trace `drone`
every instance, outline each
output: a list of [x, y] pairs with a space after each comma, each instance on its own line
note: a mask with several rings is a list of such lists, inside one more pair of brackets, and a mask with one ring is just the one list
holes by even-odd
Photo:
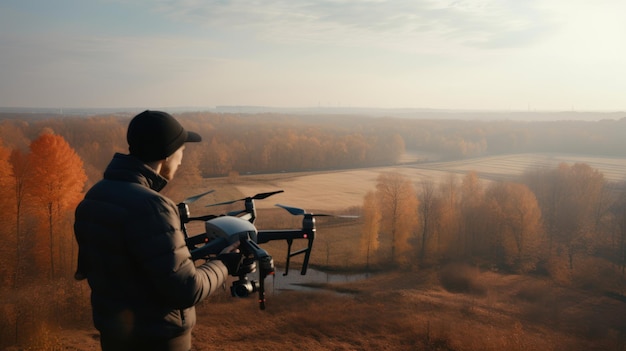
[[[188, 205], [213, 192], [212, 190], [188, 198], [178, 204], [181, 224], [187, 246], [194, 261], [214, 258], [226, 247], [238, 242], [242, 260], [238, 272], [232, 275], [239, 278], [231, 285], [231, 296], [236, 297], [247, 297], [254, 292], [258, 292], [260, 309], [265, 310], [265, 294], [264, 281], [267, 276], [276, 274], [272, 256], [258, 245], [277, 240], [285, 240], [287, 244], [287, 251], [284, 276], [289, 272], [290, 259], [295, 256], [304, 255], [300, 275], [306, 275], [316, 231], [315, 224], [315, 217], [328, 216], [334, 216], [329, 214], [313, 214], [299, 208], [277, 204], [276, 206], [284, 209], [292, 215], [297, 216], [303, 216], [301, 228], [295, 229], [257, 230], [254, 224], [257, 217], [255, 201], [265, 199], [273, 195], [284, 192], [283, 190], [261, 193], [249, 197], [208, 205], [206, 207], [232, 204], [243, 201], [243, 209], [217, 215], [211, 214], [195, 217], [191, 216]], [[193, 221], [201, 221], [205, 223], [205, 233], [189, 236], [187, 229], [187, 224]], [[294, 241], [299, 239], [306, 240], [306, 246], [296, 251], [291, 252]], [[258, 267], [259, 277], [258, 281], [248, 279], [247, 275], [256, 271]]]

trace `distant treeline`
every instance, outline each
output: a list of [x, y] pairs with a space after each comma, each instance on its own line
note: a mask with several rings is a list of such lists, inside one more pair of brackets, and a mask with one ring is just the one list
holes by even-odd
[[[618, 120], [584, 121], [567, 120], [546, 122], [535, 122], [480, 120], [407, 119], [392, 117], [373, 117], [338, 115], [241, 114], [204, 112], [176, 114], [185, 126], [200, 133], [204, 138], [204, 143], [187, 149], [183, 173], [189, 176], [224, 176], [233, 172], [248, 173], [314, 170], [391, 165], [397, 162], [406, 150], [436, 155], [444, 161], [486, 155], [533, 152], [571, 153], [622, 157], [626, 154], [626, 116]], [[92, 116], [66, 116], [38, 114], [16, 114], [0, 113], [0, 138], [6, 147], [26, 149], [30, 143], [46, 129], [64, 137], [83, 159], [90, 181], [98, 178], [114, 152], [128, 152], [125, 137], [126, 126], [132, 115], [128, 113]]]

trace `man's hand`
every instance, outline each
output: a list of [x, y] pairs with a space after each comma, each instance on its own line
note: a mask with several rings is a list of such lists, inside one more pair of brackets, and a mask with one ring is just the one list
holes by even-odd
[[240, 245], [240, 241], [238, 241], [226, 247], [221, 251], [219, 255], [220, 255], [233, 252], [238, 253], [239, 253], [239, 249], [238, 248]]
[[237, 275], [243, 256], [239, 252], [238, 248], [240, 243], [238, 240], [236, 243], [230, 245], [223, 249], [220, 253], [216, 258], [216, 259], [221, 261], [227, 267], [229, 275]]

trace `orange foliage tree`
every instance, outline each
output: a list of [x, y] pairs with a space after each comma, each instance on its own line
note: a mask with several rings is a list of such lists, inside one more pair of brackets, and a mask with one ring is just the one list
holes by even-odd
[[15, 215], [15, 208], [12, 202], [12, 193], [15, 181], [14, 179], [11, 165], [9, 161], [10, 153], [8, 149], [3, 147], [0, 142], [0, 221], [2, 224], [0, 227], [0, 256], [2, 259], [0, 266], [0, 283], [4, 286], [9, 286], [14, 285], [17, 266], [16, 248], [17, 244], [17, 238], [15, 234], [14, 222], [13, 219]]
[[[67, 210], [75, 207], [80, 200], [86, 179], [83, 163], [79, 156], [61, 136], [46, 132], [31, 143], [30, 147], [31, 151], [29, 159], [31, 175], [35, 181], [30, 189], [35, 201], [47, 221], [41, 224], [46, 230], [46, 235], [40, 235], [36, 240], [39, 250], [35, 253], [37, 261], [41, 268], [47, 267], [41, 258], [47, 258], [49, 264], [48, 271], [51, 279], [63, 268], [68, 269], [75, 255], [74, 244], [70, 222], [67, 215]], [[71, 249], [68, 255], [67, 248]]]
[[12, 168], [13, 184], [12, 193], [10, 198], [13, 202], [14, 223], [13, 228], [15, 229], [16, 243], [16, 258], [15, 285], [20, 285], [20, 278], [26, 273], [23, 269], [23, 265], [27, 261], [23, 258], [26, 247], [24, 237], [24, 233], [23, 224], [30, 209], [28, 205], [29, 194], [28, 187], [32, 184], [34, 180], [30, 172], [30, 168], [28, 158], [28, 154], [24, 153], [18, 149], [11, 150], [10, 161]]

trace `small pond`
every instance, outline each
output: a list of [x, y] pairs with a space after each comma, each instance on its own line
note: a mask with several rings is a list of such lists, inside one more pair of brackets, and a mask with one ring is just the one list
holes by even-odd
[[302, 284], [321, 284], [344, 283], [359, 281], [371, 277], [372, 273], [330, 273], [308, 268], [306, 275], [301, 275], [299, 269], [290, 270], [287, 276], [283, 276], [284, 270], [277, 269], [275, 276], [268, 277], [265, 281], [266, 292], [271, 294], [286, 290], [312, 291], [317, 289], [313, 287], [305, 286]]

